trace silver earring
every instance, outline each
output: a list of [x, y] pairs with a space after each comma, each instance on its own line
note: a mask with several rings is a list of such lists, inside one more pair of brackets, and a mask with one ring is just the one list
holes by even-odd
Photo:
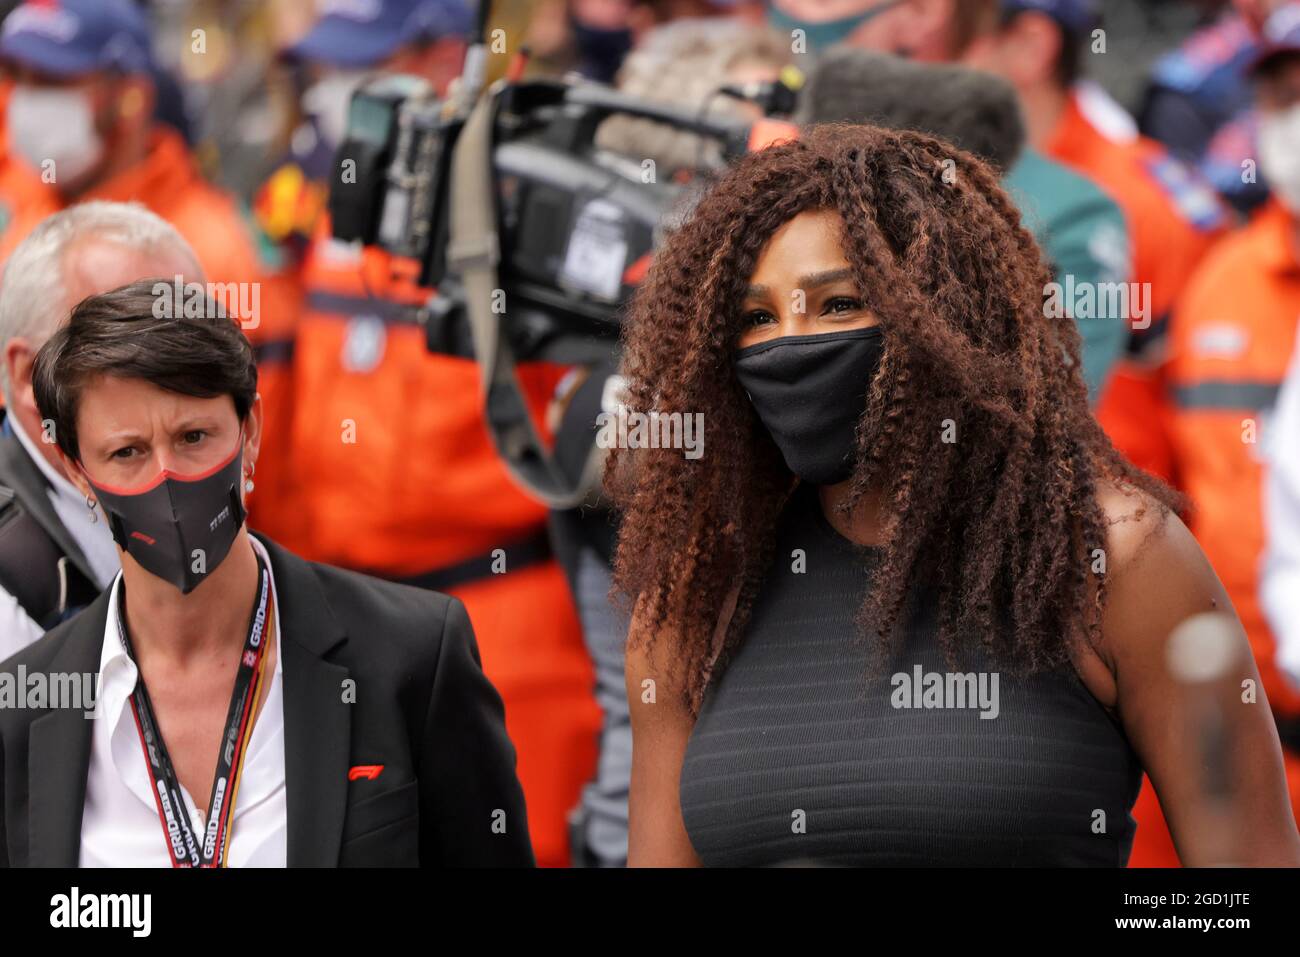
[[91, 496], [87, 495], [86, 499], [86, 503], [91, 515], [92, 523], [98, 523], [99, 519], [96, 510], [97, 503]]
[[255, 465], [250, 463], [249, 467], [245, 475], [244, 489], [246, 493], [251, 493], [254, 488], [254, 482], [252, 481], [252, 477], [255, 471]]

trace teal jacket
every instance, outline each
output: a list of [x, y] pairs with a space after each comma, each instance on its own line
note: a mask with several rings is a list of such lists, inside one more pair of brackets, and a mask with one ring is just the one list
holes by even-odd
[[[1131, 278], [1131, 254], [1126, 221], [1119, 207], [1094, 183], [1028, 147], [1002, 183], [1019, 207], [1026, 226], [1032, 231], [1051, 262], [1056, 280], [1072, 275], [1076, 286], [1085, 283], [1128, 282]], [[1094, 402], [1128, 341], [1128, 326], [1115, 318], [1075, 319], [1082, 339], [1083, 374]]]

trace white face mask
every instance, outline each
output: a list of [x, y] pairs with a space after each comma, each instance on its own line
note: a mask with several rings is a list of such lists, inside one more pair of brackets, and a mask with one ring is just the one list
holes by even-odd
[[1258, 138], [1260, 169], [1275, 195], [1286, 208], [1300, 216], [1300, 103], [1285, 110], [1263, 116], [1260, 121]]
[[348, 111], [353, 93], [370, 74], [367, 70], [331, 72], [314, 83], [303, 92], [302, 105], [305, 112], [315, 117], [321, 134], [332, 150], [341, 144], [346, 132]]
[[11, 92], [7, 110], [7, 123], [10, 142], [15, 152], [41, 173], [45, 173], [47, 161], [53, 161], [52, 173], [57, 184], [73, 183], [99, 164], [105, 154], [105, 146], [96, 128], [94, 110], [88, 92], [73, 89], [47, 88], [18, 85]]

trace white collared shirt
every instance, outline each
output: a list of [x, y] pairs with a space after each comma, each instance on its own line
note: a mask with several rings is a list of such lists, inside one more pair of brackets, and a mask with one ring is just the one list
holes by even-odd
[[[22, 428], [16, 416], [8, 415], [7, 420], [22, 447], [50, 484], [47, 493], [57, 516], [85, 556], [95, 579], [94, 584], [101, 588], [106, 587], [120, 569], [119, 554], [107, 524], [101, 514], [97, 522], [93, 521], [85, 499], [65, 476], [48, 462]], [[43, 635], [45, 630], [32, 620], [9, 592], [0, 587], [0, 660], [7, 658]]]
[[[95, 717], [80, 846], [79, 867], [167, 867], [171, 865], [139, 733], [129, 702], [139, 671], [122, 646], [118, 628], [119, 577], [113, 581], [103, 640]], [[277, 651], [274, 672], [266, 699], [250, 738], [237, 792], [227, 860], [230, 867], [286, 867], [287, 858], [287, 826], [280, 612], [275, 598], [273, 636]], [[196, 833], [202, 833], [208, 795], [203, 795], [204, 808], [197, 807], [192, 795], [182, 786], [184, 801]], [[270, 562], [262, 544], [249, 535], [250, 541], [270, 570]]]

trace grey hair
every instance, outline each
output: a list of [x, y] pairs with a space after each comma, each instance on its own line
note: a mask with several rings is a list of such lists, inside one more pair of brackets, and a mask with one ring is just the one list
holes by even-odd
[[[788, 38], [764, 26], [720, 17], [687, 19], [658, 26], [647, 34], [641, 46], [627, 57], [617, 77], [618, 89], [627, 94], [696, 111], [707, 105], [709, 112], [736, 117], [744, 115], [736, 102], [723, 98], [710, 99], [715, 90], [729, 81], [730, 70], [747, 61], [769, 64], [776, 72], [795, 61]], [[596, 136], [597, 146], [623, 155], [653, 159], [664, 174], [700, 165], [713, 166], [719, 162], [717, 146], [709, 142], [702, 151], [699, 137], [644, 119], [615, 115], [601, 123]]]
[[[65, 321], [71, 305], [60, 294], [67, 284], [64, 272], [64, 255], [75, 242], [91, 236], [140, 250], [180, 253], [194, 263], [194, 278], [200, 278], [198, 260], [189, 244], [172, 225], [138, 203], [92, 201], [72, 206], [42, 220], [8, 257], [0, 284], [0, 351], [14, 337], [28, 338], [35, 349], [44, 344]], [[0, 386], [7, 406], [12, 404], [7, 365], [0, 361]]]

